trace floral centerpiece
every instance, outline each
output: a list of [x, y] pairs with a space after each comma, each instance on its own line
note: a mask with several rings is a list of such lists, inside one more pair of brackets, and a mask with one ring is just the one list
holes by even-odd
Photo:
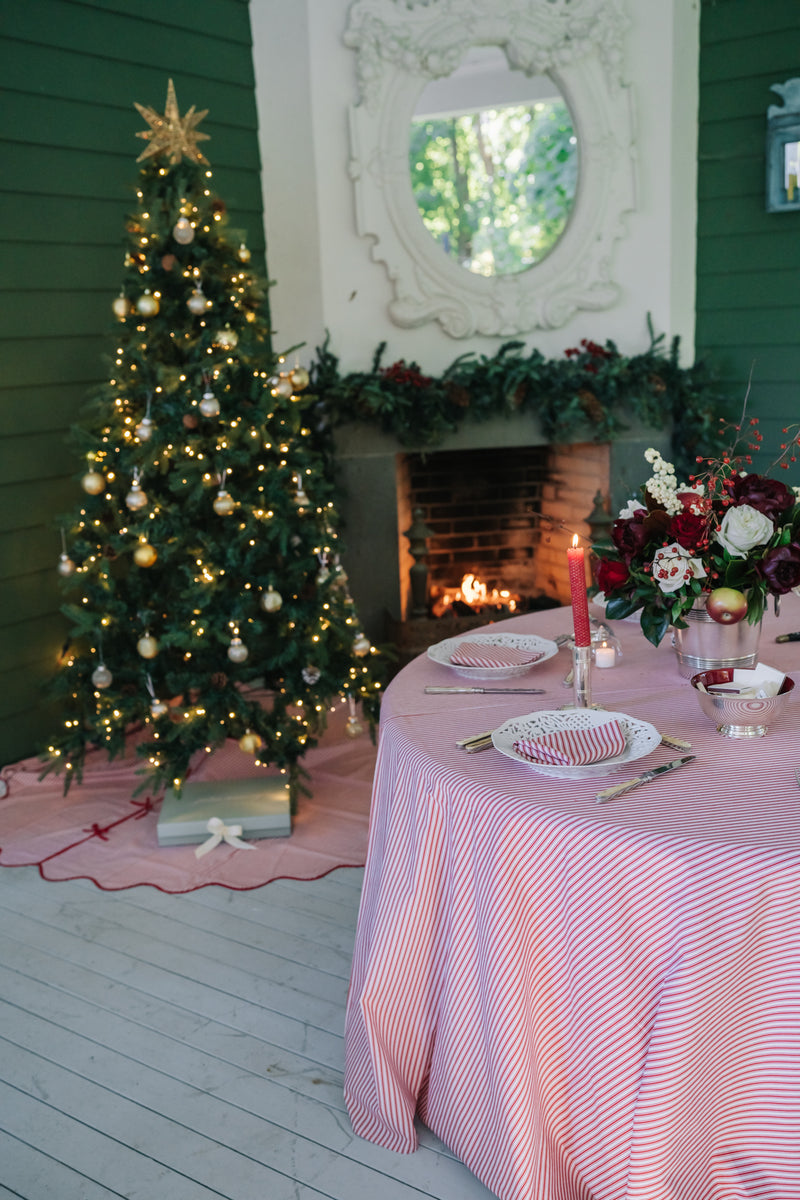
[[[699, 474], [679, 484], [673, 467], [653, 448], [644, 453], [653, 473], [640, 490], [640, 499], [630, 499], [612, 525], [609, 545], [596, 546], [596, 582], [606, 602], [606, 615], [611, 619], [622, 619], [640, 610], [643, 634], [657, 646], [670, 626], [685, 630], [687, 612], [703, 601], [710, 616], [723, 624], [745, 619], [754, 624], [760, 622], [769, 596], [777, 597], [800, 587], [800, 492], [766, 474], [746, 473], [752, 456], [737, 451], [744, 438], [740, 423], [733, 446], [716, 459], [698, 459]], [[772, 465], [786, 468], [796, 459], [798, 437], [781, 445], [781, 454]], [[749, 419], [747, 450], [756, 450], [761, 440], [757, 418]]]

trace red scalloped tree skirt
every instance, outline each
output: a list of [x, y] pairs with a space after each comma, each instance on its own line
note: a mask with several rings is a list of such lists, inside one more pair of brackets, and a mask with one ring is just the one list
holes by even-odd
[[[181, 893], [212, 885], [244, 890], [258, 887], [278, 878], [315, 879], [341, 866], [363, 866], [366, 854], [370, 797], [376, 750], [367, 732], [354, 740], [343, 735], [347, 709], [343, 705], [330, 718], [329, 727], [319, 744], [304, 759], [311, 797], [301, 795], [290, 837], [258, 839], [255, 851], [235, 849], [223, 844], [197, 860], [194, 846], [159, 847], [156, 827], [160, 799], [145, 791], [132, 798], [140, 782], [134, 756], [109, 763], [100, 752], [89, 755], [82, 783], [63, 796], [63, 779], [51, 775], [40, 781], [41, 764], [35, 757], [2, 769], [9, 794], [0, 801], [0, 867], [37, 865], [43, 878], [54, 882], [87, 877], [102, 889], [116, 890], [145, 884], [169, 893]], [[190, 778], [209, 780], [255, 777], [264, 773], [232, 741], [211, 756], [202, 755]]]

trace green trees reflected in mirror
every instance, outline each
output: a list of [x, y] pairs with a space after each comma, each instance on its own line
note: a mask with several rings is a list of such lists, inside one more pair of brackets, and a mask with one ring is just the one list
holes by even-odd
[[411, 125], [409, 162], [413, 195], [426, 229], [450, 258], [475, 274], [487, 276], [521, 273], [543, 259], [562, 236], [574, 204], [578, 180], [578, 141], [569, 108], [551, 80], [543, 76], [527, 83], [533, 92], [549, 93], [525, 103], [501, 104], [425, 114], [424, 92]]

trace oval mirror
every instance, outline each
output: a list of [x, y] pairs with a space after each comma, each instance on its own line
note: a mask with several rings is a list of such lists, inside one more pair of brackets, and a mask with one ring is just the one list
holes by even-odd
[[[594, 311], [612, 306], [621, 294], [612, 273], [613, 244], [627, 233], [623, 216], [635, 205], [631, 94], [621, 75], [628, 21], [623, 0], [561, 0], [557, 3], [504, 0], [351, 0], [344, 40], [356, 53], [357, 102], [349, 108], [351, 156], [347, 166], [354, 184], [356, 232], [370, 240], [369, 257], [385, 264], [392, 294], [386, 310], [397, 326], [415, 328], [435, 319], [450, 337], [501, 336], [563, 326], [579, 309]], [[453, 155], [459, 134], [443, 123], [467, 117], [474, 146], [456, 165]], [[498, 128], [511, 140], [497, 141], [483, 114], [496, 112]], [[552, 148], [550, 170], [544, 146]], [[538, 126], [542, 140], [531, 136]]]
[[574, 205], [578, 180], [578, 140], [567, 102], [549, 75], [529, 76], [511, 69], [500, 46], [471, 47], [454, 73], [427, 83], [420, 96], [411, 123], [409, 164], [414, 198], [425, 228], [449, 258], [476, 275], [505, 276], [523, 272], [542, 260], [563, 236]]

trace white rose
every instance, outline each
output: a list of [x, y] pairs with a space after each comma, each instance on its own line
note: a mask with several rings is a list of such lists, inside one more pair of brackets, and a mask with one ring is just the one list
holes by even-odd
[[652, 564], [652, 574], [663, 593], [673, 593], [694, 578], [702, 578], [707, 575], [700, 559], [693, 556], [678, 543], [674, 543], [657, 551]]
[[645, 507], [643, 504], [631, 498], [627, 503], [619, 512], [619, 519], [630, 519], [638, 511], [644, 511]]
[[715, 539], [734, 557], [743, 557], [754, 547], [766, 544], [774, 534], [774, 524], [766, 515], [749, 505], [745, 504], [727, 510]]

